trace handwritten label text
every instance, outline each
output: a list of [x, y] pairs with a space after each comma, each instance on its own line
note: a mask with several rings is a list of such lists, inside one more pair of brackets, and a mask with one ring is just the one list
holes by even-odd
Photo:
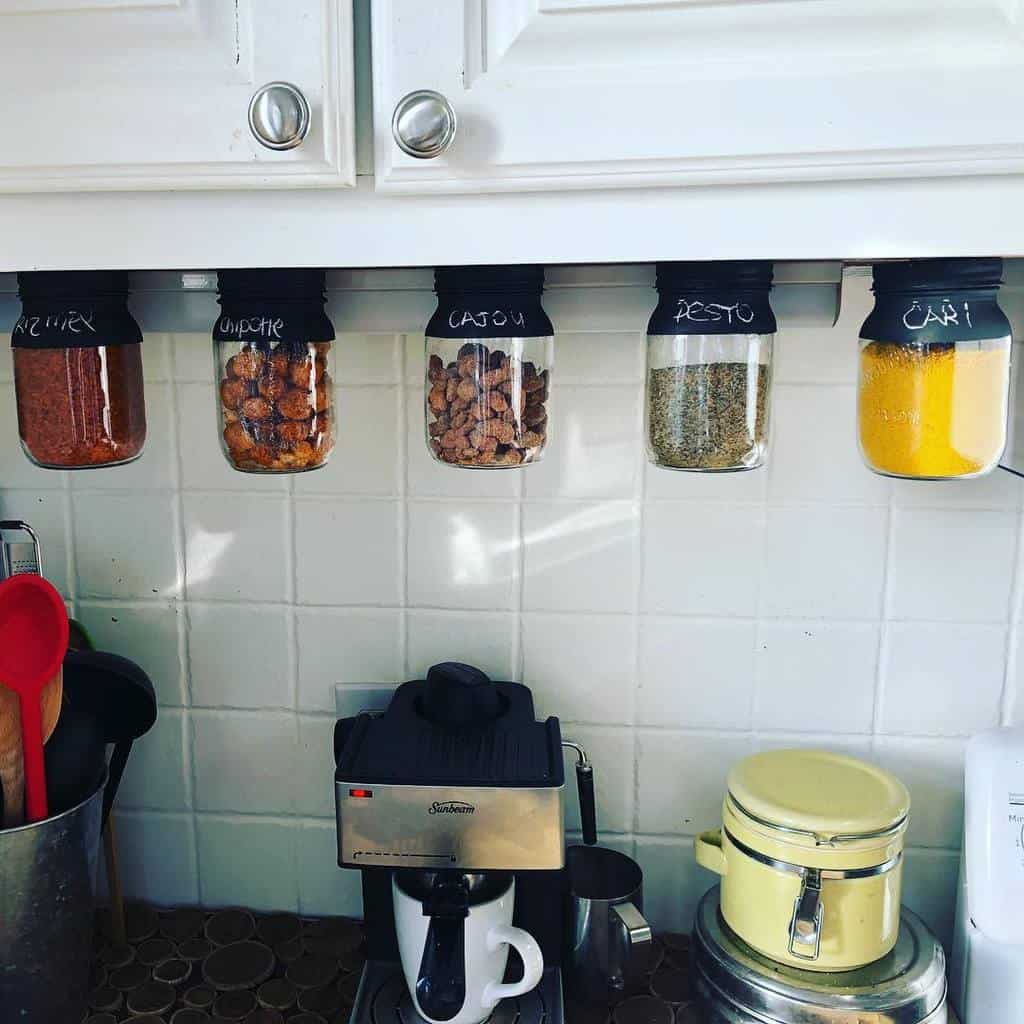
[[676, 322], [685, 321], [697, 323], [720, 323], [749, 325], [755, 318], [755, 313], [751, 306], [745, 303], [724, 304], [720, 303], [706, 303], [701, 300], [689, 300], [681, 297], [677, 302], [677, 311], [673, 318]]
[[97, 333], [94, 325], [95, 311], [66, 310], [60, 313], [43, 316], [29, 315], [21, 315], [14, 328], [14, 335], [26, 335], [30, 337], [40, 337], [44, 331], [53, 331], [72, 334]]
[[225, 335], [238, 338], [249, 335], [271, 338], [280, 338], [285, 322], [283, 318], [277, 317], [262, 317], [258, 316], [234, 318], [225, 315], [221, 317], [218, 323], [218, 331]]
[[511, 310], [473, 311], [456, 309], [451, 311], [448, 318], [448, 326], [452, 329], [460, 328], [471, 324], [479, 328], [512, 326], [521, 327], [525, 326], [525, 315], [522, 311]]
[[920, 301], [915, 299], [903, 316], [903, 324], [908, 330], [917, 331], [934, 324], [944, 327], [961, 326], [961, 315], [966, 326], [973, 327], [969, 301], [956, 304], [945, 298], [936, 306], [929, 302], [923, 305]]

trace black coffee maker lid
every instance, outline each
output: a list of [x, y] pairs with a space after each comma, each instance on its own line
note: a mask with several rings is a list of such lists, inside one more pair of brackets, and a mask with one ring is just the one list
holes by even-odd
[[558, 787], [565, 781], [559, 722], [554, 716], [542, 722], [536, 721], [531, 690], [519, 683], [493, 681], [477, 668], [453, 661], [432, 666], [423, 680], [413, 680], [400, 685], [381, 716], [362, 715], [340, 721], [336, 729], [337, 780], [369, 787], [380, 784], [510, 787]]

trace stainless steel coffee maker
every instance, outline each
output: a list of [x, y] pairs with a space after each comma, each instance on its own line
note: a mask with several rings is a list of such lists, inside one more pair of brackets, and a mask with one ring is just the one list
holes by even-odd
[[[472, 1024], [480, 1021], [563, 1024], [561, 960], [564, 937], [564, 780], [563, 743], [557, 718], [536, 721], [531, 690], [515, 682], [493, 682], [479, 670], [456, 662], [432, 666], [425, 679], [400, 684], [384, 713], [339, 720], [335, 730], [338, 865], [361, 870], [368, 957], [351, 1017], [352, 1024], [415, 1024], [420, 1020]], [[575, 750], [585, 842], [596, 841], [592, 771], [582, 748], [568, 743]], [[518, 952], [503, 979], [504, 960], [482, 962], [479, 952], [503, 945]], [[517, 944], [514, 933], [524, 933], [534, 942]], [[540, 980], [524, 990], [533, 971]]]

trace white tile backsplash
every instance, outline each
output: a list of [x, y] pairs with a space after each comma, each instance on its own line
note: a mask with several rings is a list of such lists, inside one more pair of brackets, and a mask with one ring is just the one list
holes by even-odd
[[293, 597], [285, 530], [289, 508], [285, 498], [253, 494], [235, 495], [185, 492], [182, 499], [185, 537], [186, 585], [189, 599], [237, 600], [276, 602]]
[[860, 458], [856, 440], [856, 390], [854, 386], [794, 385], [780, 384], [775, 389], [771, 419], [772, 443], [767, 471], [769, 500], [773, 502], [809, 502], [835, 504], [886, 504], [891, 488], [890, 481], [868, 470]]
[[635, 632], [632, 618], [627, 616], [560, 615], [530, 612], [522, 614], [522, 681], [532, 689], [538, 716], [556, 715], [568, 722], [623, 724], [633, 721], [634, 687], [625, 681], [632, 678], [635, 664]]
[[82, 492], [74, 496], [72, 517], [77, 575], [77, 594], [84, 597], [167, 599], [176, 597], [180, 592], [177, 535], [174, 512], [175, 500], [171, 494], [155, 493], [102, 493]]
[[640, 621], [637, 703], [637, 725], [689, 728], [745, 729], [750, 727], [755, 682], [756, 624], [753, 620], [710, 620], [646, 617]]
[[643, 542], [644, 552], [642, 610], [650, 612], [664, 612], [694, 615], [753, 616], [756, 612], [762, 572], [763, 547], [765, 538], [765, 511], [762, 506], [736, 507], [711, 503], [676, 504], [656, 503], [645, 509]]
[[[755, 692], [753, 716], [755, 728], [760, 730], [837, 733], [870, 733], [872, 725], [880, 634], [878, 625], [861, 623], [764, 621], [758, 625]], [[818, 697], [807, 699], [809, 681]]]
[[248, 907], [257, 910], [271, 910], [297, 906], [299, 885], [297, 851], [301, 827], [290, 821], [201, 815], [197, 817], [197, 843], [201, 901], [207, 905], [231, 905]]
[[410, 606], [479, 610], [510, 610], [515, 608], [519, 592], [519, 556], [520, 544], [517, 509], [508, 503], [485, 503], [465, 501], [447, 503], [408, 501], [407, 571], [408, 601]]
[[768, 509], [765, 537], [765, 566], [760, 595], [760, 612], [767, 617], [787, 616], [812, 618], [877, 619], [880, 614], [886, 554], [887, 508], [820, 506], [773, 508]]
[[894, 619], [918, 619], [954, 622], [1006, 622], [1010, 616], [1009, 599], [1014, 575], [1014, 565], [1010, 554], [1014, 549], [1018, 517], [1016, 513], [984, 510], [901, 508], [893, 511], [889, 582], [890, 614]]
[[186, 704], [183, 682], [183, 659], [180, 653], [180, 635], [184, 610], [179, 603], [136, 602], [131, 604], [112, 601], [97, 601], [84, 599], [77, 602], [75, 612], [78, 620], [86, 627], [97, 649], [115, 652], [145, 666], [154, 684], [158, 702], [163, 706], [180, 707]]
[[296, 715], [277, 712], [262, 712], [196, 710], [191, 713], [194, 784], [194, 804], [197, 810], [232, 811], [254, 813], [293, 814], [295, 806], [298, 728]]
[[636, 456], [641, 440], [641, 389], [634, 385], [629, 387], [587, 388], [568, 388], [556, 395], [553, 390], [549, 409], [550, 437], [542, 462], [530, 467], [523, 477], [525, 498], [621, 499], [634, 497], [640, 467]]
[[[279, 606], [259, 607], [240, 605], [193, 605], [189, 609], [189, 638], [191, 673], [191, 699], [193, 707], [264, 709], [295, 707], [294, 688], [291, 677], [291, 609]], [[231, 642], [231, 637], [246, 637], [243, 644]]]
[[540, 502], [523, 506], [523, 544], [524, 552], [523, 609], [530, 610], [612, 612], [631, 612], [635, 606], [639, 520], [639, 508], [634, 502], [608, 502], [598, 503], [562, 502], [556, 503]]
[[878, 714], [878, 728], [881, 733], [929, 736], [966, 736], [998, 724], [1005, 669], [1006, 630], [1003, 626], [915, 623], [893, 623], [888, 626], [882, 664], [882, 690]]
[[399, 440], [403, 428], [400, 422], [400, 392], [398, 388], [346, 388], [337, 389], [335, 400], [336, 418], [336, 444], [328, 463], [314, 471], [297, 475], [294, 480], [295, 493], [300, 494], [319, 494], [393, 496], [398, 495], [402, 461]]
[[335, 711], [334, 686], [340, 683], [371, 683], [394, 682], [403, 675], [402, 634], [402, 612], [397, 609], [364, 609], [298, 608], [296, 612], [298, 666], [298, 708], [307, 711]]
[[294, 504], [296, 520], [295, 529], [297, 596], [301, 604], [395, 606], [400, 604], [401, 583], [399, 573], [401, 555], [399, 522], [401, 509], [397, 502], [298, 498]]
[[[961, 827], [961, 763], [966, 735], [1018, 712], [1024, 554], [1016, 558], [1024, 483], [1001, 472], [979, 481], [913, 484], [874, 477], [859, 464], [853, 419], [857, 329], [870, 301], [864, 277], [848, 278], [836, 330], [782, 327], [778, 336], [773, 448], [764, 471], [695, 475], [646, 466], [641, 427], [644, 347], [641, 334], [587, 333], [557, 338], [551, 446], [545, 462], [520, 472], [473, 472], [437, 465], [423, 442], [421, 335], [341, 334], [337, 343], [339, 443], [329, 468], [292, 479], [234, 473], [219, 451], [208, 335], [146, 339], [150, 445], [136, 466], [74, 476], [32, 468], [19, 449], [11, 384], [0, 383], [0, 515], [29, 520], [41, 533], [45, 567], [100, 645], [139, 660], [153, 676], [162, 708], [159, 726], [136, 747], [126, 773], [117, 820], [126, 891], [159, 902], [245, 903], [317, 913], [359, 913], [359, 875], [337, 869], [330, 768], [335, 684], [397, 683], [444, 659], [462, 659], [533, 688], [538, 715], [557, 714], [594, 758], [603, 840], [636, 855], [645, 869], [645, 907], [655, 925], [685, 931], [701, 893], [716, 880], [693, 861], [692, 835], [717, 824], [726, 774], [735, 760], [758, 748], [823, 745], [875, 759], [905, 779], [913, 798], [904, 899], [948, 936]], [[567, 825], [578, 828], [571, 760], [567, 760]], [[0, 356], [0, 381], [10, 381], [9, 364]]]
[[421, 679], [433, 664], [450, 660], [453, 649], [458, 648], [462, 660], [484, 671], [493, 679], [511, 680], [518, 677], [517, 636], [519, 624], [517, 616], [512, 613], [500, 613], [413, 609], [406, 612], [407, 630], [407, 665], [411, 676]]

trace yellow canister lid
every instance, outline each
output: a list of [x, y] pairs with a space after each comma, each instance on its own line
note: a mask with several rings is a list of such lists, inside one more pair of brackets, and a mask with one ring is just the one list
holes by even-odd
[[891, 774], [876, 766], [848, 756], [826, 751], [796, 749], [767, 751], [746, 758], [733, 766], [728, 778], [729, 797], [740, 814], [768, 827], [815, 835], [821, 839], [870, 837], [899, 826], [907, 816], [910, 804], [909, 794], [903, 784]]

